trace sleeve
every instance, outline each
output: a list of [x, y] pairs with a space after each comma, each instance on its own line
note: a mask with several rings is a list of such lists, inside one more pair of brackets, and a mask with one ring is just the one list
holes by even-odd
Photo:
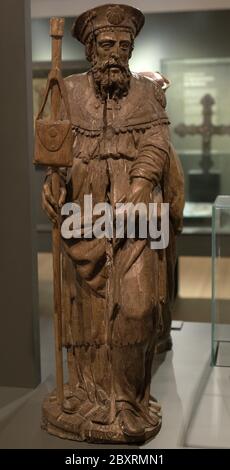
[[131, 168], [130, 173], [130, 179], [140, 177], [150, 181], [153, 183], [154, 187], [161, 181], [164, 167], [169, 156], [169, 142], [167, 133], [164, 125], [151, 126], [153, 127], [151, 129], [147, 129], [140, 137], [138, 148], [138, 157], [134, 162]]
[[167, 199], [170, 205], [170, 216], [173, 226], [175, 233], [178, 234], [182, 231], [183, 225], [183, 211], [185, 202], [185, 198], [184, 177], [182, 166], [179, 158], [175, 150], [171, 144], [170, 146], [170, 166], [168, 176], [168, 178], [165, 183], [166, 183]]

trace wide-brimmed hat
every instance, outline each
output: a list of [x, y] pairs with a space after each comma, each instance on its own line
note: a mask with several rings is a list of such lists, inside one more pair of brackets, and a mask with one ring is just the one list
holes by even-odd
[[99, 6], [82, 13], [75, 21], [72, 28], [72, 35], [82, 43], [85, 45], [92, 35], [102, 31], [118, 29], [130, 32], [134, 38], [137, 36], [144, 24], [145, 18], [141, 11], [131, 6], [119, 4], [107, 4], [105, 5]]

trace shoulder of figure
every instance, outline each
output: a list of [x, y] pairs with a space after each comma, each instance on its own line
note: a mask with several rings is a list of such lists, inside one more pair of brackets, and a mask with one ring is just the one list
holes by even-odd
[[141, 85], [147, 89], [160, 104], [164, 109], [166, 107], [166, 103], [165, 90], [166, 89], [165, 82], [165, 77], [156, 72], [139, 72], [141, 73], [137, 73], [133, 74], [133, 77], [140, 82]]
[[66, 85], [68, 90], [71, 90], [71, 88], [75, 88], [77, 86], [83, 86], [88, 83], [88, 72], [84, 72], [84, 73], [73, 74], [64, 78], [64, 81]]
[[168, 78], [163, 75], [162, 73], [158, 72], [139, 72], [139, 75], [144, 77], [160, 86], [162, 90], [166, 91], [166, 89], [170, 86], [170, 82]]

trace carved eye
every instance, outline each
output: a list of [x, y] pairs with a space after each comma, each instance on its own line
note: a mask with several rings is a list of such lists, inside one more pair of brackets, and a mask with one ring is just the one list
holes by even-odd
[[126, 50], [128, 50], [130, 46], [131, 45], [127, 42], [122, 42], [120, 45], [121, 49]]
[[104, 43], [100, 43], [100, 45], [103, 49], [107, 50], [111, 48], [113, 45], [113, 43], [111, 42], [102, 42]]

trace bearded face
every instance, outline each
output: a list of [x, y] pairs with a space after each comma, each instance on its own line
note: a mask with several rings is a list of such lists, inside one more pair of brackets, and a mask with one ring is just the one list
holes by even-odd
[[111, 98], [118, 99], [128, 94], [130, 79], [130, 73], [128, 63], [132, 49], [132, 43], [130, 33], [126, 32], [119, 31], [115, 32], [100, 32], [92, 45], [92, 52], [91, 56], [92, 66], [92, 71], [97, 95], [104, 101], [108, 96]]

